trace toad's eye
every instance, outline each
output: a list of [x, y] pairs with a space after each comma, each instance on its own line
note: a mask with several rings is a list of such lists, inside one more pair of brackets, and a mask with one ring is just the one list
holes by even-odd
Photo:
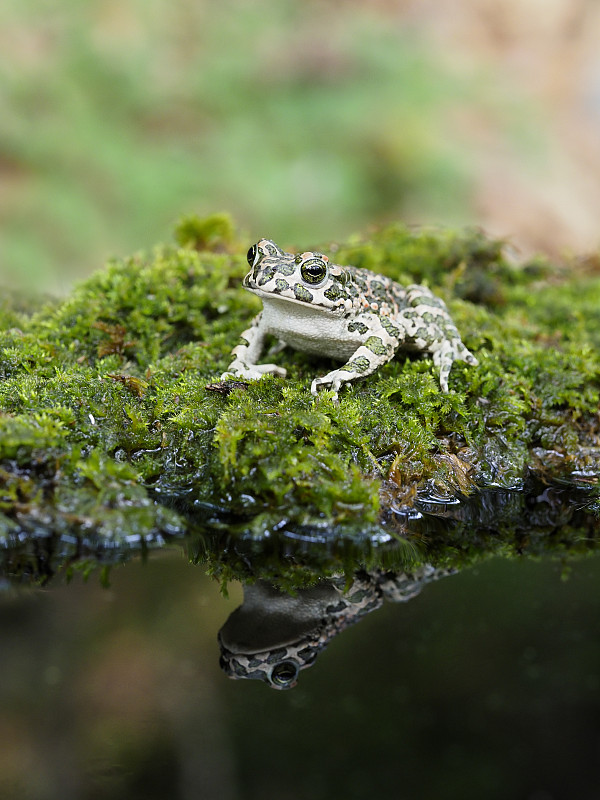
[[324, 282], [327, 276], [327, 265], [325, 261], [317, 258], [307, 260], [303, 263], [300, 270], [301, 276], [304, 282], [312, 286], [320, 284]]
[[259, 259], [261, 254], [256, 245], [252, 245], [247, 253], [247, 260], [250, 267], [254, 267]]
[[271, 672], [270, 677], [271, 684], [276, 688], [290, 688], [295, 682], [299, 671], [298, 666], [295, 662], [290, 660], [281, 662], [275, 665]]

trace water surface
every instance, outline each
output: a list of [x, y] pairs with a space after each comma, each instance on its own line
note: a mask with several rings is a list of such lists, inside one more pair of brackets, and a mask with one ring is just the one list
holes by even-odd
[[84, 582], [79, 575], [68, 585], [56, 580], [46, 589], [5, 587], [0, 600], [2, 651], [0, 662], [0, 797], [28, 800], [127, 798], [364, 798], [379, 794], [402, 798], [598, 798], [597, 760], [600, 753], [600, 558], [593, 556], [572, 561], [493, 558], [427, 585], [408, 603], [385, 603], [333, 638], [291, 691], [274, 691], [261, 681], [229, 680], [219, 666], [218, 632], [242, 601], [242, 587], [231, 581], [225, 598], [202, 564], [190, 564], [178, 547], [111, 569], [109, 589], [102, 586], [96, 571]]

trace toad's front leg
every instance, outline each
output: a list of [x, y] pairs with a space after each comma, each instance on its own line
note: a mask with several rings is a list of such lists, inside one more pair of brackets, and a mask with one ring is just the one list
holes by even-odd
[[257, 362], [262, 352], [266, 332], [262, 324], [262, 312], [252, 321], [252, 326], [241, 334], [240, 343], [231, 351], [234, 358], [226, 372], [221, 376], [223, 380], [230, 378], [260, 379], [266, 374], [273, 374], [282, 377], [286, 377], [286, 369], [273, 364], [258, 364]]
[[319, 386], [330, 387], [333, 391], [336, 399], [339, 390], [343, 384], [366, 376], [374, 372], [378, 367], [392, 359], [396, 350], [400, 344], [403, 333], [399, 330], [386, 318], [379, 318], [373, 315], [364, 315], [361, 319], [365, 325], [366, 330], [364, 342], [357, 349], [347, 363], [322, 377], [316, 378], [311, 383], [311, 393], [316, 396]]

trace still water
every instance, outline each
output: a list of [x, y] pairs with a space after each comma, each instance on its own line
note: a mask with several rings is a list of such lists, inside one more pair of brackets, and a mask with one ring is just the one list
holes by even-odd
[[[239, 583], [229, 582], [227, 598], [201, 565], [190, 564], [178, 547], [113, 567], [107, 589], [94, 571], [88, 580], [54, 581], [45, 589], [5, 586], [0, 595], [0, 799], [5, 800], [204, 799], [234, 800], [281, 798], [448, 798], [550, 800], [600, 798], [600, 557], [592, 556], [571, 561], [491, 558], [469, 569], [426, 583], [412, 599], [392, 597], [340, 628], [289, 691], [275, 691], [261, 680], [230, 680], [220, 666], [219, 638], [240, 642], [239, 621], [257, 599], [247, 595], [246, 612], [238, 611], [244, 595]], [[265, 643], [271, 634], [258, 624]], [[297, 594], [291, 605], [304, 602]]]

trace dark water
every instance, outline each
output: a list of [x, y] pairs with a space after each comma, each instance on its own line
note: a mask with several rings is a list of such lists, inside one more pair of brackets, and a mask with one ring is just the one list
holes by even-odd
[[0, 595], [0, 798], [30, 800], [194, 798], [396, 798], [523, 798], [528, 800], [591, 799], [600, 798], [600, 557], [592, 556], [569, 562], [494, 558], [426, 586], [407, 603], [386, 603], [340, 633], [300, 677], [296, 689], [277, 692], [260, 681], [229, 680], [219, 667], [218, 631], [242, 600], [241, 588], [232, 582], [226, 599], [202, 566], [190, 565], [178, 548], [112, 569], [110, 589], [101, 587], [97, 572], [85, 584], [79, 576], [68, 586], [55, 581], [48, 589], [6, 588]]

